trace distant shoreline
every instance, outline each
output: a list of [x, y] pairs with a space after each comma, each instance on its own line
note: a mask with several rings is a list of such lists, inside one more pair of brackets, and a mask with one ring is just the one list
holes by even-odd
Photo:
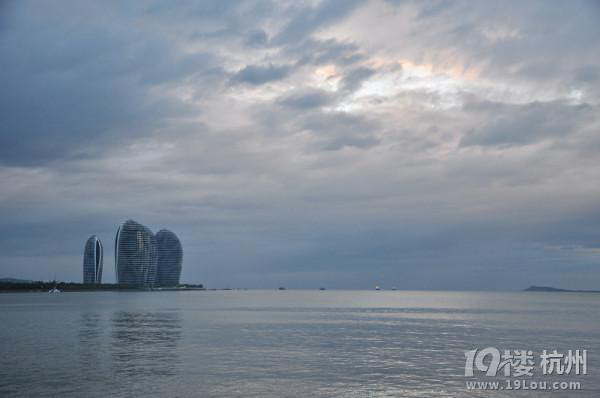
[[47, 292], [55, 287], [62, 292], [101, 292], [105, 291], [112, 292], [158, 291], [180, 291], [203, 290], [208, 290], [201, 284], [183, 284], [178, 286], [168, 287], [160, 287], [150, 288], [113, 284], [88, 284], [68, 282], [58, 282], [27, 281], [23, 282], [0, 282], [0, 293], [39, 292]]
[[[136, 292], [159, 291], [210, 291], [233, 290], [250, 290], [246, 288], [237, 288], [233, 289], [229, 287], [223, 288], [207, 288], [202, 284], [182, 284], [178, 286], [166, 287], [156, 287], [152, 288], [105, 283], [106, 284], [87, 284], [72, 282], [34, 281], [24, 280], [9, 278], [2, 278], [0, 281], [0, 293], [44, 293], [56, 288], [62, 292]], [[520, 291], [525, 292], [539, 292], [562, 293], [600, 293], [600, 290], [574, 290], [557, 288], [549, 286], [542, 286], [532, 285], [527, 288]], [[275, 290], [285, 290], [283, 287]], [[325, 290], [323, 287], [317, 290]]]
[[569, 293], [567, 292], [576, 293], [600, 293], [600, 290], [575, 290], [563, 289], [546, 286], [539, 286], [533, 285], [529, 287], [523, 290], [523, 291], [528, 292], [551, 292], [562, 293], [560, 292]]

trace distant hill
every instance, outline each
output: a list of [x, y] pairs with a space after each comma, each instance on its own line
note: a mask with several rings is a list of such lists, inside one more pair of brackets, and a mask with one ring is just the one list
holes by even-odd
[[537, 286], [533, 285], [523, 290], [526, 292], [568, 292], [589, 293], [600, 293], [600, 291], [596, 290], [573, 290], [563, 289], [545, 286]]
[[0, 283], [14, 283], [16, 284], [31, 283], [34, 281], [14, 278], [0, 278]]

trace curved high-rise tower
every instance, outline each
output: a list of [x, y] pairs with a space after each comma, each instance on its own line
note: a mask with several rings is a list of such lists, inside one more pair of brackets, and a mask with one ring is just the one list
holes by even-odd
[[156, 285], [161, 286], [175, 286], [179, 285], [182, 263], [183, 253], [182, 246], [177, 236], [169, 230], [165, 229], [161, 229], [156, 235], [158, 260], [157, 265], [157, 270]]
[[152, 287], [155, 281], [157, 260], [156, 239], [153, 233], [146, 227], [130, 219], [126, 221], [118, 228], [115, 240], [115, 266], [116, 282], [119, 284], [139, 286]]
[[103, 262], [103, 247], [101, 242], [96, 235], [92, 235], [87, 241], [84, 249], [83, 270], [83, 283], [88, 284], [101, 284]]

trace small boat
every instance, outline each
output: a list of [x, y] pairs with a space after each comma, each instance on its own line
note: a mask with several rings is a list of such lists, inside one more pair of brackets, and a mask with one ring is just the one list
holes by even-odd
[[375, 290], [379, 291], [380, 290], [381, 290], [379, 286], [375, 286]]
[[322, 287], [318, 289], [322, 291], [325, 290], [327, 289], [323, 287]]
[[48, 291], [50, 292], [48, 293], [61, 293], [61, 289], [60, 291], [57, 287], [57, 284], [56, 273], [54, 273], [54, 280], [53, 278], [54, 287]]
[[279, 287], [278, 290], [286, 290], [286, 288], [284, 287]]

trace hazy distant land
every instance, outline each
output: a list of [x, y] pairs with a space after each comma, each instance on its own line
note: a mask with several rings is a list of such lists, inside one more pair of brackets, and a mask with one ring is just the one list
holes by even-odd
[[540, 286], [533, 285], [523, 290], [529, 292], [567, 292], [588, 293], [600, 293], [600, 290], [574, 290], [555, 288], [556, 287]]

